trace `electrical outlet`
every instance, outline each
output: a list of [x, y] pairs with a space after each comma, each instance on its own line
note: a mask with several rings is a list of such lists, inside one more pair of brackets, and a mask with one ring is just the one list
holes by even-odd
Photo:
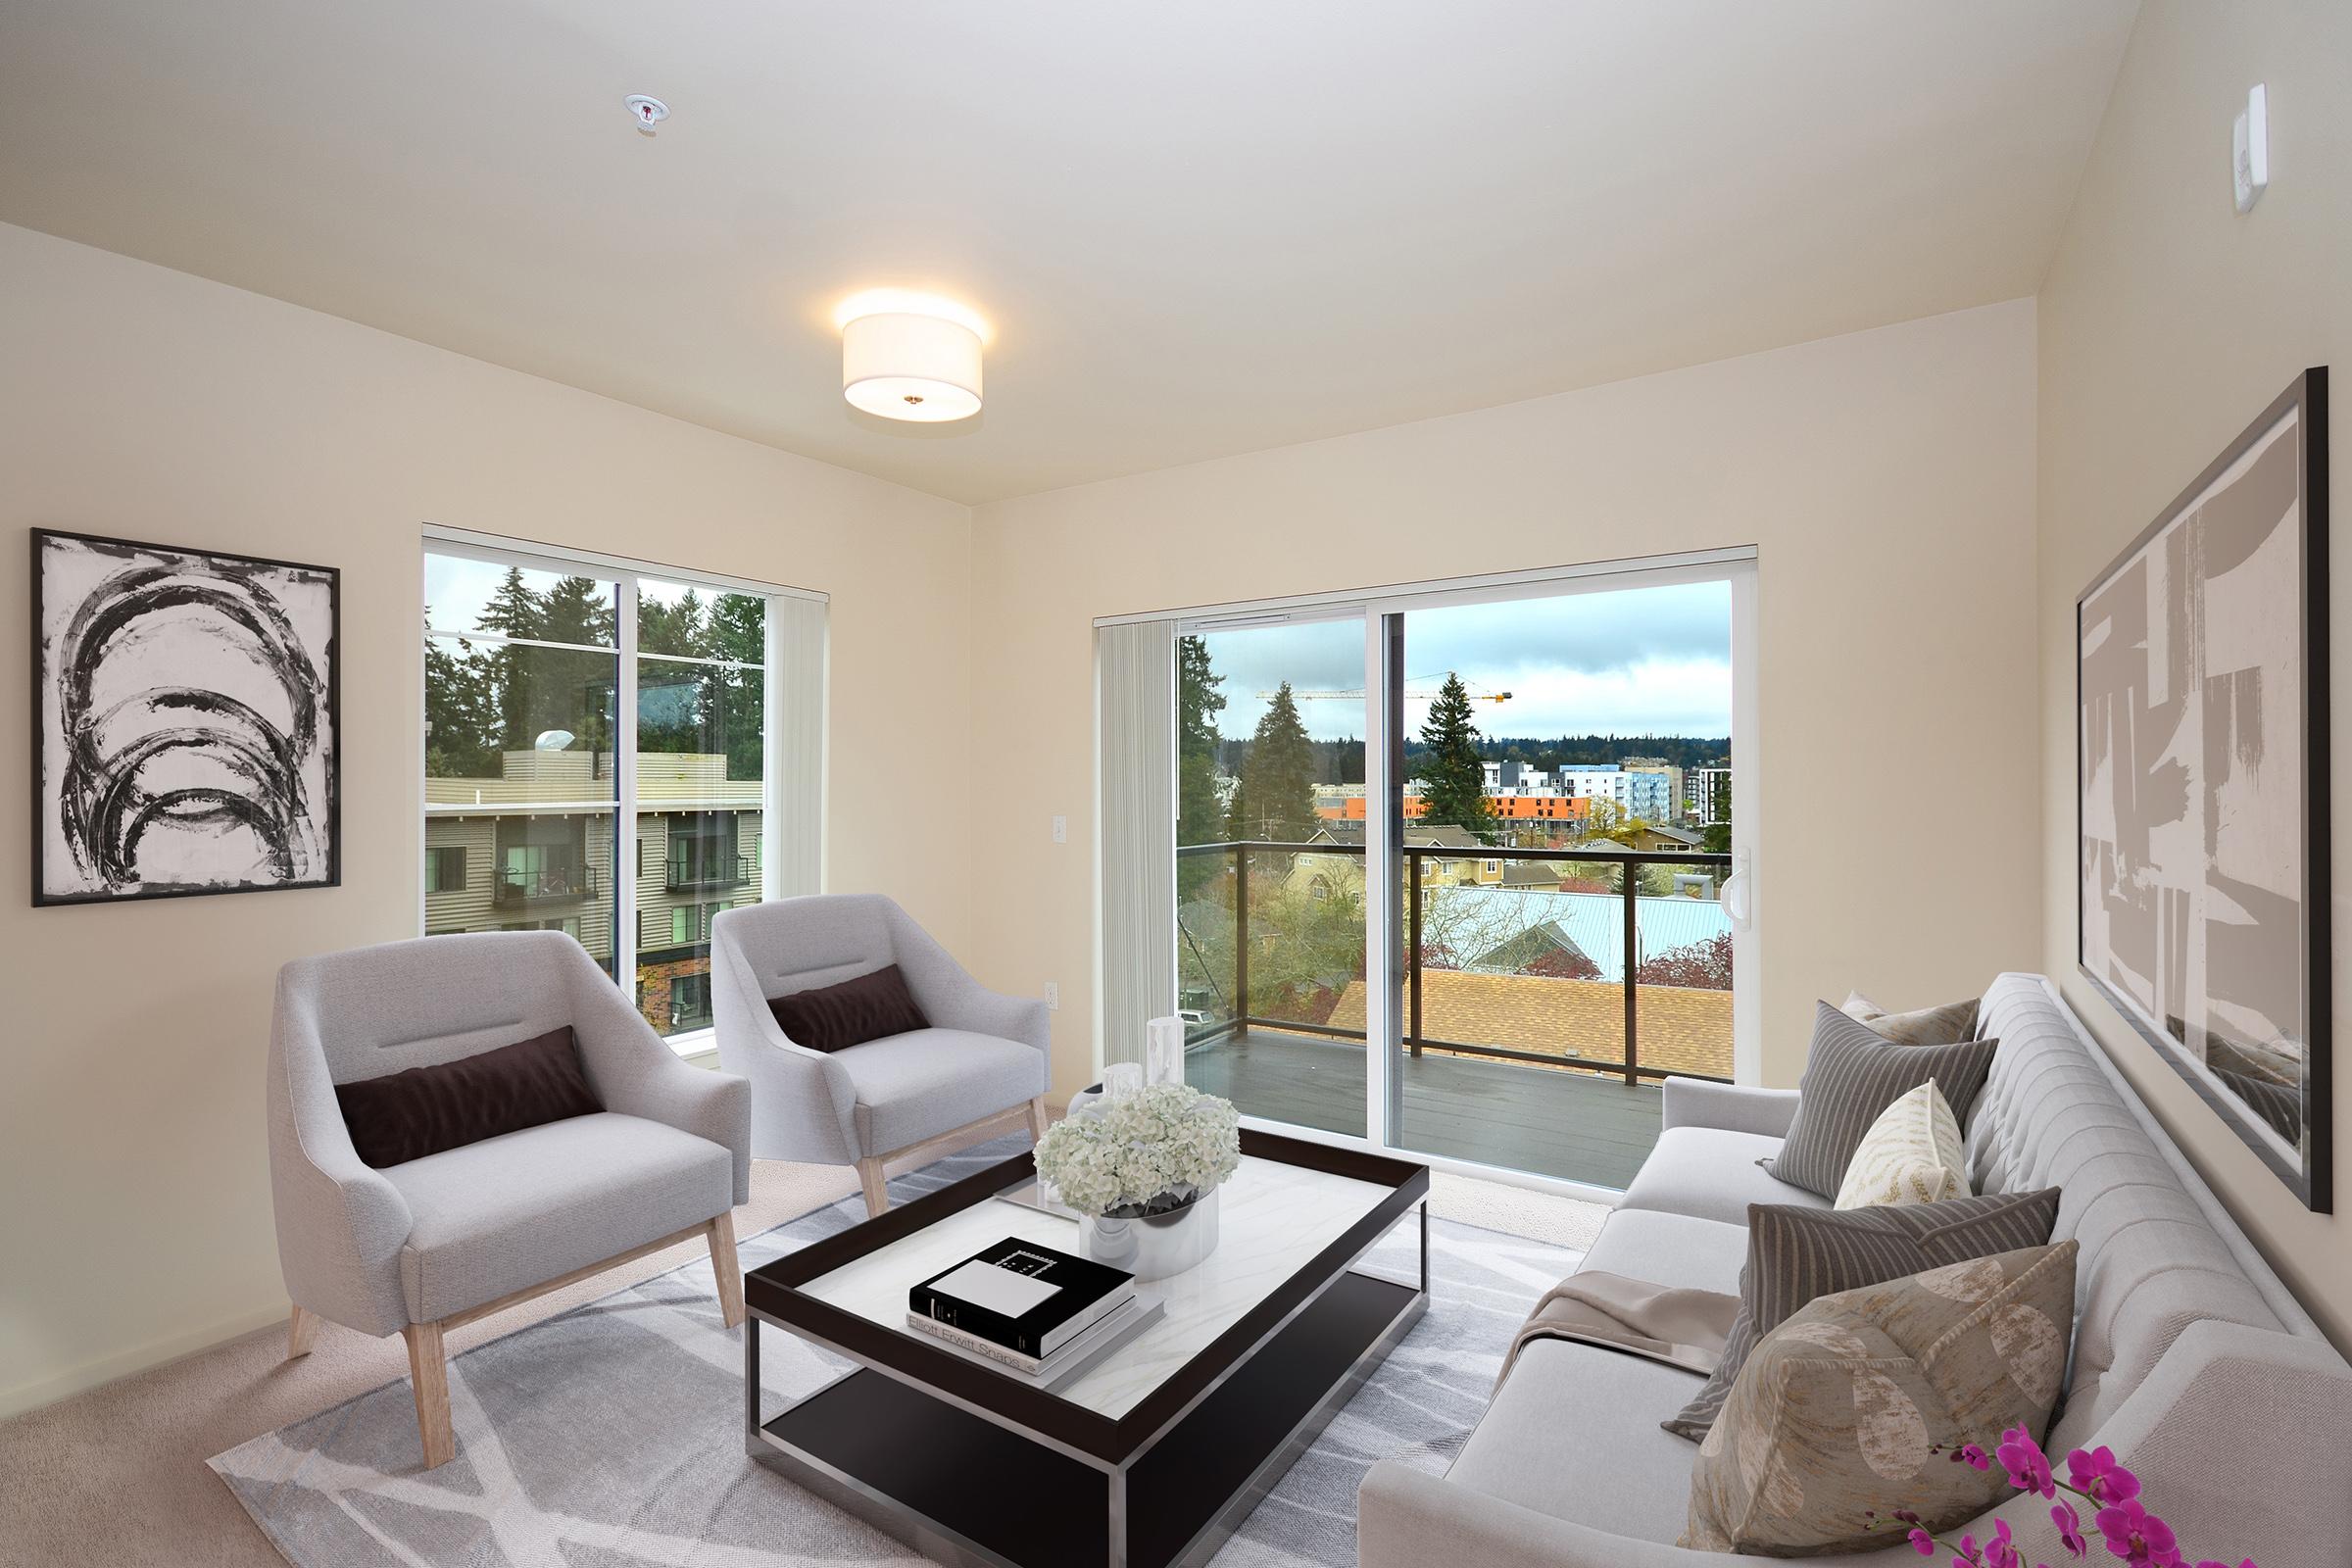
[[1058, 983], [1050, 981], [1045, 984], [1044, 991], [1044, 999], [1050, 1010], [1057, 1010], [1059, 1004]]
[[1051, 819], [1051, 831], [1052, 841], [1055, 844], [1064, 844], [1067, 840], [1067, 816], [1062, 814], [1054, 814]]

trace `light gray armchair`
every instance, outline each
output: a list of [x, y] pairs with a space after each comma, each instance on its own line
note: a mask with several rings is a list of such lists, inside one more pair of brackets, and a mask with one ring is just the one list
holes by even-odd
[[[730, 1210], [750, 1198], [749, 1085], [682, 1062], [573, 939], [557, 931], [436, 936], [297, 960], [279, 973], [267, 1084], [272, 1194], [282, 1271], [292, 1302], [289, 1356], [307, 1353], [320, 1317], [377, 1336], [405, 1335], [427, 1469], [454, 1457], [443, 1338], [450, 1329], [637, 1256], [701, 1235], [710, 1249], [724, 1323], [740, 1326], [744, 1304]], [[335, 1085], [467, 1057], [569, 1024], [603, 1112], [541, 1125], [378, 1170], [360, 1161], [337, 1104]]]
[[[1044, 1133], [1050, 1055], [1049, 1014], [1043, 1001], [1001, 995], [980, 985], [893, 901], [881, 895], [826, 895], [768, 902], [722, 911], [711, 922], [712, 1001], [719, 1064], [752, 1080], [752, 1151], [756, 1157], [856, 1166], [869, 1215], [886, 1209], [885, 1162], [915, 1163], [1018, 1127], [1024, 1120], [1034, 1138]], [[786, 1037], [767, 1004], [769, 999], [844, 981], [896, 963], [931, 1027], [823, 1054]]]

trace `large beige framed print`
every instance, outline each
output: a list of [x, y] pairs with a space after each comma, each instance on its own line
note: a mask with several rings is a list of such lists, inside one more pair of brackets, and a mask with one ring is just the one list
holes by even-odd
[[2328, 642], [2326, 370], [2305, 371], [2078, 598], [2079, 960], [2082, 972], [2310, 1208], [2330, 1208]]

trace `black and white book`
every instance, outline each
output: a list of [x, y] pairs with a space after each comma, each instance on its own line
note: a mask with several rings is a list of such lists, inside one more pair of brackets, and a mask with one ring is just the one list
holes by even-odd
[[1069, 1340], [1136, 1295], [1132, 1274], [1031, 1242], [1008, 1237], [958, 1264], [910, 1288], [908, 1305], [910, 1317], [929, 1320], [1036, 1362], [1043, 1360]]
[[1043, 1358], [1029, 1357], [910, 1311], [908, 1327], [952, 1350], [1038, 1388], [1051, 1391], [1072, 1380], [1164, 1316], [1163, 1303], [1139, 1294], [1128, 1297]]

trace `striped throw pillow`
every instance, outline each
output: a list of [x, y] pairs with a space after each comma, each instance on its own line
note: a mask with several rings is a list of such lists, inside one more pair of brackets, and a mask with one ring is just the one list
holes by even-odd
[[1817, 1004], [1816, 1025], [1807, 1064], [1799, 1084], [1799, 1105], [1782, 1149], [1766, 1167], [1776, 1178], [1835, 1200], [1853, 1153], [1880, 1115], [1898, 1098], [1930, 1080], [1937, 1083], [1956, 1120], [1963, 1124], [1986, 1079], [1998, 1041], [1978, 1040], [1918, 1047], [1895, 1045], [1824, 1001]]
[[1873, 1125], [1851, 1158], [1835, 1202], [1837, 1209], [1850, 1209], [1886, 1204], [1923, 1204], [1968, 1195], [1961, 1134], [1956, 1120], [1933, 1080], [1901, 1096]]
[[1990, 1194], [1931, 1204], [1838, 1210], [1792, 1205], [1750, 1204], [1748, 1250], [1740, 1284], [1740, 1302], [1716, 1371], [1682, 1412], [1661, 1424], [1669, 1432], [1697, 1442], [1714, 1423], [1747, 1358], [1763, 1337], [1817, 1298], [1894, 1280], [1929, 1269], [2047, 1244], [2057, 1221], [2061, 1191], [2052, 1188], [2025, 1194]]

